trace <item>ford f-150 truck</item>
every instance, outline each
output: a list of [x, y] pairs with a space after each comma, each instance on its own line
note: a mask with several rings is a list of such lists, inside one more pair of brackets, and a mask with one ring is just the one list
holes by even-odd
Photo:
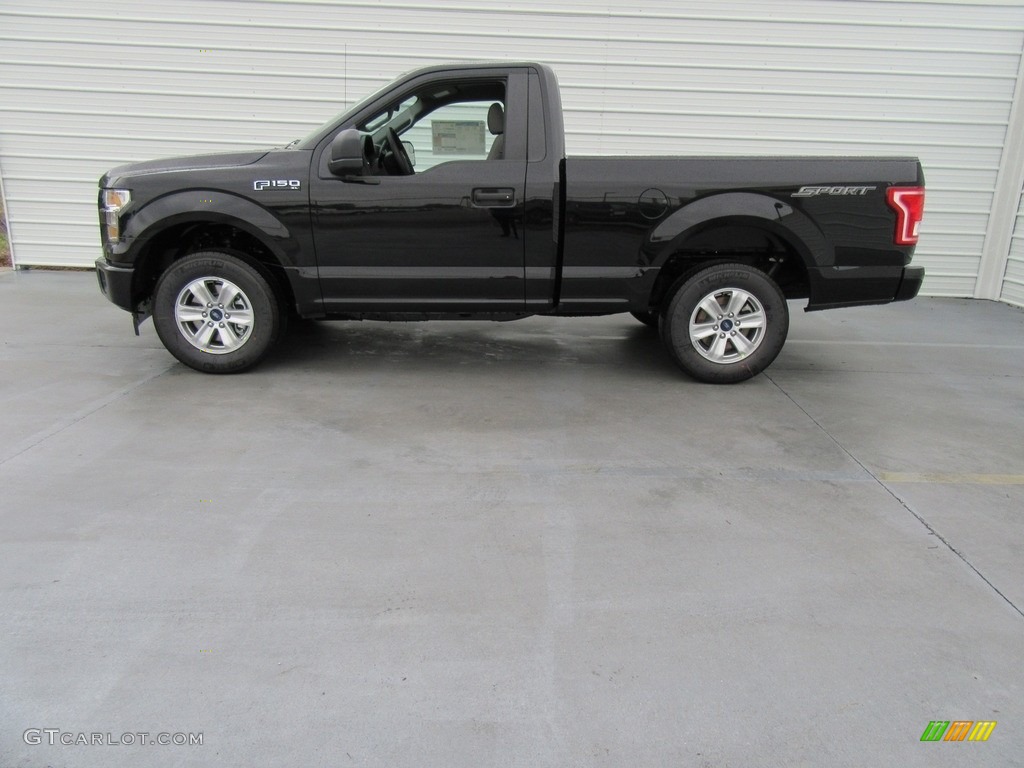
[[750, 378], [772, 363], [788, 333], [787, 299], [807, 299], [807, 311], [913, 299], [921, 285], [925, 270], [910, 265], [923, 212], [924, 180], [920, 163], [913, 157], [565, 157], [561, 101], [555, 73], [542, 63], [436, 65], [409, 73], [310, 134], [282, 148], [130, 164], [113, 169], [100, 179], [99, 200], [103, 255], [96, 263], [100, 289], [114, 303], [132, 313], [136, 329], [151, 314], [160, 340], [179, 361], [202, 372], [225, 373], [246, 369], [263, 358], [282, 334], [288, 316], [331, 319], [514, 319], [535, 315], [580, 316], [628, 312], [659, 330], [669, 353], [683, 370], [700, 381], [728, 383]]

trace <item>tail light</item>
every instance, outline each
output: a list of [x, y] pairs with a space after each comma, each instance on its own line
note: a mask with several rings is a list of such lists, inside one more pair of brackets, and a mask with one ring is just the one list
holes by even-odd
[[888, 187], [886, 198], [889, 205], [897, 214], [897, 219], [894, 242], [898, 245], [916, 245], [918, 241], [919, 228], [923, 215], [925, 191], [924, 187]]

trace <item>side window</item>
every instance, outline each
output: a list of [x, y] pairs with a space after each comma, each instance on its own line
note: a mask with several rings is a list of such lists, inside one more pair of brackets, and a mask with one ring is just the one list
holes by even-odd
[[401, 136], [403, 142], [413, 143], [415, 149], [417, 174], [442, 163], [461, 160], [486, 160], [495, 142], [503, 132], [503, 125], [497, 125], [491, 106], [498, 104], [503, 117], [504, 107], [501, 101], [488, 100], [454, 103], [443, 106], [426, 115]]
[[[439, 165], [455, 161], [475, 161], [525, 158], [525, 115], [513, 116], [510, 151], [506, 151], [506, 106], [509, 81], [504, 79], [442, 80], [419, 86], [355, 126], [363, 137], [368, 137], [364, 151], [364, 173], [371, 175], [408, 175], [409, 171], [401, 156], [407, 153], [412, 173], [423, 173]], [[389, 140], [391, 130], [400, 138], [405, 151], [397, 155]], [[516, 99], [526, 101], [524, 87]]]

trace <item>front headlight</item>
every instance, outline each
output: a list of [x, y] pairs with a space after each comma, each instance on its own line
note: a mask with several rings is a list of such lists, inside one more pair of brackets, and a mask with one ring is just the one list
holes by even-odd
[[114, 242], [120, 239], [120, 213], [130, 202], [131, 196], [129, 190], [119, 189], [104, 189], [103, 194], [103, 202], [106, 226], [106, 235], [109, 241]]

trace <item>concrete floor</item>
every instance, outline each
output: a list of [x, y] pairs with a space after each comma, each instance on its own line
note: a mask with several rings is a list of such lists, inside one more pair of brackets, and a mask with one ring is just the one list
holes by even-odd
[[[696, 384], [672, 368], [655, 335], [626, 316], [510, 323], [302, 324], [268, 363], [241, 377], [207, 377], [179, 366], [159, 345], [150, 322], [136, 339], [127, 316], [102, 300], [89, 273], [7, 272], [0, 285], [0, 766], [438, 766], [1024, 766], [1024, 311], [993, 303], [930, 299], [905, 304], [806, 315], [795, 306], [790, 342], [767, 374], [732, 388]], [[202, 733], [202, 746], [94, 745], [26, 744], [22, 734], [33, 727], [120, 741], [123, 733]], [[921, 743], [931, 720], [998, 721], [986, 743]]]

